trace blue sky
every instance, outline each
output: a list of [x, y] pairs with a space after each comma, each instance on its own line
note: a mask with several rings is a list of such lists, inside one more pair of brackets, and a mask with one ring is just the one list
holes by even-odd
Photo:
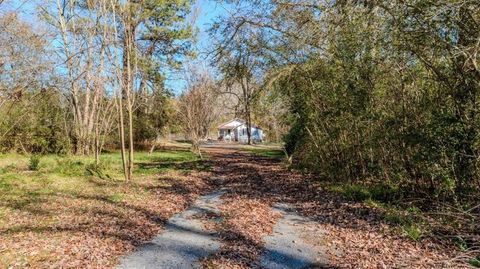
[[[209, 64], [204, 60], [206, 55], [202, 52], [208, 51], [211, 47], [211, 42], [206, 31], [207, 31], [214, 19], [220, 15], [225, 14], [226, 10], [225, 6], [214, 0], [197, 0], [194, 6], [194, 12], [196, 12], [196, 19], [195, 24], [199, 31], [197, 38], [198, 42], [197, 47], [200, 53], [197, 60], [194, 64], [197, 65], [205, 65]], [[36, 4], [40, 3], [40, 0], [5, 0], [2, 4], [0, 10], [0, 15], [3, 13], [14, 11], [18, 12], [23, 19], [33, 24], [39, 23], [35, 15], [36, 11], [35, 8]], [[166, 86], [177, 94], [181, 92], [185, 89], [186, 85], [182, 72], [170, 72], [167, 74]]]

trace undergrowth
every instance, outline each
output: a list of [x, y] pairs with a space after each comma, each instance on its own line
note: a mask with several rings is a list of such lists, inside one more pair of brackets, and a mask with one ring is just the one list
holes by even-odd
[[[476, 230], [475, 220], [476, 218], [473, 211], [469, 210], [473, 206], [458, 206], [454, 208], [459, 211], [455, 214], [450, 213], [454, 209], [452, 205], [440, 207], [443, 203], [433, 198], [425, 197], [414, 199], [416, 197], [409, 197], [409, 193], [398, 186], [386, 184], [386, 183], [366, 185], [362, 184], [336, 183], [329, 182], [324, 185], [327, 190], [338, 194], [348, 200], [363, 203], [382, 212], [381, 219], [393, 227], [401, 234], [415, 241], [421, 240], [424, 238], [435, 238], [453, 243], [461, 251], [467, 251], [478, 246], [478, 242], [474, 242], [474, 240], [464, 238], [475, 238]], [[472, 257], [471, 263], [472, 265], [479, 261]], [[457, 240], [452, 240], [452, 235], [456, 235]], [[463, 238], [461, 241], [457, 238]]]

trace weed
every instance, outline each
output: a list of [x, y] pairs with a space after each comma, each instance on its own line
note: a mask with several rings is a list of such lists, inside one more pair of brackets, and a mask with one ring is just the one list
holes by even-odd
[[11, 164], [7, 165], [2, 168], [0, 168], [0, 174], [3, 173], [11, 172], [17, 170], [17, 168], [15, 164]]
[[41, 156], [37, 154], [34, 154], [30, 156], [29, 161], [29, 167], [28, 165], [29, 170], [33, 171], [37, 171], [39, 168]]
[[68, 157], [64, 157], [66, 158], [61, 158], [57, 159], [57, 165], [55, 169], [55, 172], [62, 175], [71, 176], [79, 176], [84, 174], [84, 163], [80, 160], [74, 160]]
[[125, 197], [124, 196], [123, 194], [114, 194], [109, 196], [108, 195], [107, 200], [113, 203], [119, 203], [123, 201]]
[[408, 215], [402, 214], [400, 212], [393, 210], [391, 210], [385, 214], [384, 219], [388, 222], [392, 224], [401, 225], [410, 225], [412, 224], [412, 220]]
[[280, 159], [285, 157], [285, 153], [281, 150], [270, 149], [256, 148], [253, 148], [249, 149], [245, 149], [245, 151], [249, 152], [256, 156], [266, 157]]
[[408, 212], [413, 214], [417, 214], [421, 213], [421, 211], [418, 207], [412, 206], [408, 208], [407, 209]]
[[480, 256], [478, 256], [474, 258], [472, 258], [467, 262], [474, 267], [480, 268]]
[[366, 187], [359, 185], [349, 185], [344, 188], [343, 193], [346, 198], [352, 200], [360, 202], [360, 201], [364, 201], [368, 200], [372, 198], [372, 196], [370, 192]]
[[423, 233], [421, 229], [417, 225], [413, 224], [407, 224], [402, 226], [402, 229], [407, 236], [411, 239], [415, 241], [417, 241], [421, 238]]
[[462, 237], [458, 236], [457, 235], [454, 239], [454, 241], [457, 245], [460, 250], [462, 251], [466, 251], [468, 248], [468, 244]]
[[94, 163], [92, 163], [85, 166], [85, 174], [88, 175], [93, 176], [97, 176], [102, 179], [111, 179], [111, 177], [109, 174], [105, 174], [104, 172], [105, 168], [101, 165]]

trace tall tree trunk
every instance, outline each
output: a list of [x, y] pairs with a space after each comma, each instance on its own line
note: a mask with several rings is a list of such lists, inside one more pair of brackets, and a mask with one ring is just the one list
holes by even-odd
[[125, 153], [125, 134], [124, 125], [123, 108], [123, 104], [122, 97], [118, 97], [119, 103], [118, 102], [119, 113], [119, 132], [121, 145], [121, 151], [122, 163], [125, 180], [128, 183], [130, 179], [129, 174], [127, 170], [127, 165]]
[[127, 104], [128, 106], [127, 111], [128, 115], [129, 141], [129, 145], [128, 166], [128, 174], [130, 180], [132, 178], [134, 158], [134, 148], [133, 141], [134, 143], [133, 134], [133, 106], [131, 98], [127, 98]]
[[99, 157], [99, 135], [98, 124], [95, 124], [95, 139], [94, 143], [95, 145], [94, 149], [95, 159], [95, 163], [97, 166], [100, 162]]
[[[133, 135], [133, 95], [132, 62], [131, 63], [132, 50], [134, 49], [135, 31], [135, 27], [132, 23], [130, 17], [130, 13], [127, 13], [127, 17], [125, 23], [125, 33], [123, 45], [123, 85], [122, 96], [126, 101], [126, 107], [128, 119], [128, 135], [129, 143], [128, 162], [124, 164], [125, 172], [127, 180], [131, 180], [133, 171], [134, 154]], [[129, 4], [128, 0], [126, 3], [127, 7], [127, 12], [130, 12], [128, 4]], [[125, 135], [124, 131], [122, 135]]]

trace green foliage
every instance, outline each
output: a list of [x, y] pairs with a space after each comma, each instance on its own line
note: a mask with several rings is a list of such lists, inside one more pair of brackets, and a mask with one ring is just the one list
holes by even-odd
[[454, 239], [454, 241], [458, 247], [461, 251], [466, 251], [468, 249], [468, 245], [466, 241], [460, 236], [456, 236]]
[[369, 190], [363, 186], [359, 185], [348, 185], [344, 190], [344, 196], [348, 199], [356, 201], [364, 201], [368, 200], [372, 198], [372, 196]]
[[[342, 2], [329, 7], [320, 7], [329, 11], [314, 15], [314, 9], [300, 11], [279, 5], [273, 5], [275, 11], [282, 15], [282, 21], [273, 19], [278, 26], [310, 21], [311, 29], [321, 36], [322, 52], [312, 51], [299, 63], [276, 66], [269, 72], [274, 79], [270, 88], [283, 95], [282, 101], [287, 100], [289, 111], [283, 117], [290, 126], [290, 131], [285, 137], [285, 146], [296, 167], [309, 170], [335, 181], [357, 183], [374, 187], [351, 186], [344, 190], [346, 196], [355, 200], [391, 200], [426, 194], [432, 197], [454, 201], [480, 189], [480, 171], [476, 161], [479, 155], [477, 98], [480, 93], [479, 79], [468, 60], [462, 56], [458, 46], [471, 48], [478, 35], [478, 24], [471, 24], [470, 15], [478, 19], [471, 11], [480, 9], [479, 3], [466, 2], [463, 7], [450, 5], [449, 1], [441, 3], [410, 1], [408, 5], [380, 1], [384, 4], [365, 5], [354, 2]], [[303, 40], [301, 34], [288, 32], [298, 38], [285, 35], [273, 36], [283, 41], [277, 52], [297, 45], [307, 50], [316, 40]], [[443, 14], [433, 19], [432, 14]], [[450, 14], [468, 14], [456, 16]]]
[[108, 195], [107, 200], [113, 203], [119, 203], [123, 201], [124, 199], [124, 195], [122, 194], [113, 194], [109, 196]]
[[112, 179], [110, 175], [109, 174], [105, 174], [106, 167], [107, 166], [102, 163], [103, 164], [90, 163], [92, 164], [87, 164], [85, 167], [85, 174], [90, 176], [94, 176], [98, 177], [102, 179]]
[[392, 202], [396, 199], [402, 196], [402, 190], [396, 187], [392, 186], [388, 184], [375, 184], [371, 185], [357, 184], [348, 184], [338, 183], [333, 185], [328, 186], [329, 189], [335, 192], [342, 194], [347, 199], [361, 202], [370, 200], [375, 202], [386, 203]]
[[407, 236], [411, 239], [415, 241], [417, 241], [422, 238], [423, 233], [420, 227], [419, 227], [415, 225], [404, 225], [403, 224], [402, 229]]
[[83, 175], [85, 170], [85, 165], [83, 161], [81, 160], [66, 156], [67, 157], [63, 157], [57, 158], [56, 165], [53, 171], [58, 174], [66, 176], [76, 176]]
[[278, 159], [284, 158], [285, 157], [285, 153], [281, 150], [272, 149], [258, 148], [247, 148], [246, 151], [258, 156], [267, 157]]
[[37, 171], [39, 168], [41, 157], [41, 156], [37, 154], [34, 154], [30, 156], [29, 160], [29, 164], [28, 166], [29, 170], [33, 171]]
[[0, 139], [0, 151], [8, 151], [12, 150], [21, 152], [46, 153], [65, 153], [70, 151], [70, 142], [66, 132], [64, 118], [66, 110], [61, 95], [53, 90], [46, 90], [35, 95], [27, 93], [22, 96], [22, 99], [15, 102], [7, 102], [7, 105], [0, 108], [0, 116], [2, 119], [0, 122], [0, 133], [5, 134]]
[[480, 256], [478, 256], [474, 258], [472, 258], [467, 262], [471, 265], [475, 267], [480, 268]]

